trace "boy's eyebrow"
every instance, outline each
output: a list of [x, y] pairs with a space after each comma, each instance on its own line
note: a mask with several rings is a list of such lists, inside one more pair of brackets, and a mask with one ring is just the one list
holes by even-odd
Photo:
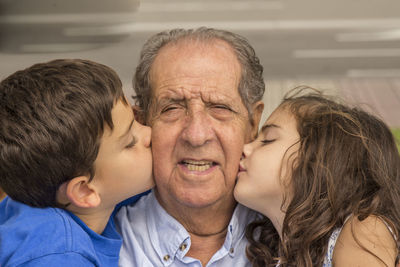
[[266, 124], [261, 128], [261, 132], [263, 132], [267, 129], [272, 128], [281, 128], [281, 127], [275, 124]]
[[118, 138], [120, 140], [124, 138], [130, 131], [135, 120], [134, 118], [133, 118], [129, 125], [129, 126], [125, 132]]

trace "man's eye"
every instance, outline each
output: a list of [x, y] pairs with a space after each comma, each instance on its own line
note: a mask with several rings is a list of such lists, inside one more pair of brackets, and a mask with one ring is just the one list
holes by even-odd
[[185, 107], [181, 104], [174, 103], [172, 104], [167, 105], [162, 108], [161, 109], [161, 113], [163, 113], [174, 110], [179, 109]]
[[162, 109], [161, 113], [163, 113], [173, 110], [180, 108], [176, 105], [170, 105], [172, 106], [168, 106]]
[[214, 108], [223, 109], [231, 110], [231, 108], [227, 106], [223, 105], [215, 105]]
[[277, 139], [263, 139], [265, 140], [261, 140], [261, 143], [264, 145], [269, 144], [275, 141]]
[[233, 111], [229, 106], [221, 104], [215, 104], [217, 105], [212, 105], [212, 108], [223, 111]]

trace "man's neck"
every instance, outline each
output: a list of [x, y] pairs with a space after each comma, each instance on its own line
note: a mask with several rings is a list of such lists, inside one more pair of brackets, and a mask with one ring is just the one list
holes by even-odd
[[190, 249], [186, 255], [187, 256], [201, 260], [202, 266], [206, 266], [206, 265], [214, 254], [223, 246], [226, 237], [227, 231], [227, 226], [225, 229], [219, 233], [217, 233], [205, 236], [200, 236], [195, 233], [190, 233], [191, 239], [191, 245]]
[[169, 214], [182, 224], [184, 228], [188, 231], [191, 237], [191, 247], [187, 254], [187, 256], [200, 260], [203, 266], [205, 266], [211, 258], [223, 245], [226, 237], [228, 226], [236, 206], [236, 203], [233, 197], [228, 200], [220, 201], [214, 205], [201, 208], [192, 208], [184, 207], [178, 204], [174, 205], [174, 210], [167, 209], [172, 203], [163, 203], [156, 191], [156, 196], [159, 202]]

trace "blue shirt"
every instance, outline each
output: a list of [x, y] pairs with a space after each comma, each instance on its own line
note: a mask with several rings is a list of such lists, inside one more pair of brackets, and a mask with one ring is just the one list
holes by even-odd
[[[202, 267], [201, 262], [199, 260], [186, 256], [191, 246], [191, 241], [190, 236], [183, 226], [165, 211], [158, 202], [153, 192], [143, 197], [136, 203], [121, 208], [116, 215], [115, 220], [117, 229], [122, 235], [123, 239], [123, 243], [120, 254], [119, 266], [152, 267], [150, 266], [160, 267], [164, 266], [175, 267]], [[244, 235], [245, 229], [247, 224], [255, 219], [258, 214], [243, 206], [238, 204], [234, 212], [228, 227], [227, 235], [223, 245], [212, 257], [206, 267], [235, 267], [251, 266], [246, 257], [245, 250], [247, 245], [247, 241]]]
[[116, 231], [112, 220], [109, 221], [102, 235], [97, 234], [89, 228], [75, 215], [65, 210], [56, 208], [34, 208], [6, 197], [0, 204], [0, 266], [4, 267], [23, 266], [27, 267], [42, 266], [118, 266], [119, 253], [122, 242], [121, 238]]

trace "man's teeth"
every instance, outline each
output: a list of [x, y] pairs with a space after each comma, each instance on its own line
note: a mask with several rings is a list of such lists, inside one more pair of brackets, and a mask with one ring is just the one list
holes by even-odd
[[186, 165], [189, 171], [204, 171], [209, 169], [209, 167], [210, 169], [212, 165], [203, 165], [201, 166], [197, 165], [193, 165], [190, 164]]
[[189, 171], [204, 171], [212, 167], [213, 165], [213, 163], [208, 161], [197, 161], [189, 160], [185, 160], [184, 159], [183, 164], [185, 164]]

